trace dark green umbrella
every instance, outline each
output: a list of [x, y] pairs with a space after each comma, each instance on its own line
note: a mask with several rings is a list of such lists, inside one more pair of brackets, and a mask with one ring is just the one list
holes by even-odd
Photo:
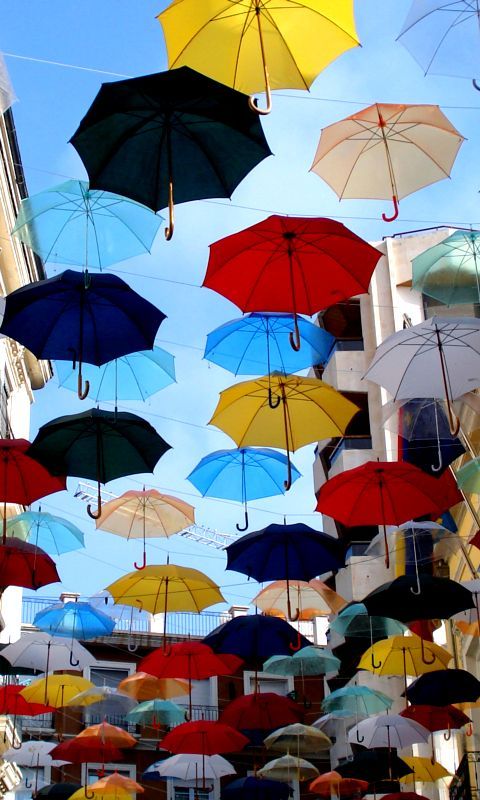
[[153, 471], [158, 460], [170, 447], [147, 421], [136, 415], [125, 412], [109, 412], [94, 408], [82, 413], [56, 418], [41, 427], [27, 454], [48, 468], [54, 474], [62, 474], [96, 480], [98, 485], [98, 507], [95, 513], [87, 506], [87, 511], [92, 518], [98, 519], [101, 512], [101, 495], [100, 484], [123, 476]]
[[230, 88], [187, 67], [183, 67], [165, 72], [103, 84], [93, 103], [70, 141], [78, 152], [88, 172], [91, 189], [102, 189], [115, 192], [137, 201], [156, 211], [168, 205], [170, 217], [166, 236], [169, 240], [173, 234], [173, 204], [178, 202], [217, 197], [230, 197], [237, 185], [257, 164], [271, 153], [256, 112], [249, 107], [248, 96]]

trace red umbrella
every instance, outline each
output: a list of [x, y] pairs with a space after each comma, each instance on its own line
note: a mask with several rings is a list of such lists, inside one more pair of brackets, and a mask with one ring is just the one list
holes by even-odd
[[209, 287], [231, 300], [244, 311], [262, 311], [293, 312], [295, 318], [296, 338], [291, 337], [292, 348], [299, 349], [299, 333], [296, 318], [297, 312], [312, 315], [318, 311], [355, 295], [367, 292], [372, 273], [382, 254], [339, 222], [324, 218], [287, 217], [272, 215], [263, 221], [210, 245], [210, 256], [203, 285]]
[[66, 761], [72, 763], [86, 763], [90, 761], [106, 763], [107, 762], [115, 762], [123, 759], [123, 754], [121, 750], [113, 745], [108, 743], [101, 743], [96, 737], [86, 737], [81, 740], [75, 738], [62, 742], [54, 748], [51, 752], [55, 754], [53, 758]]
[[0, 591], [9, 586], [18, 586], [35, 590], [43, 586], [60, 581], [55, 564], [49, 555], [39, 548], [15, 537], [11, 537], [0, 548]]
[[343, 778], [337, 771], [332, 771], [323, 774], [313, 780], [309, 786], [309, 790], [320, 796], [329, 800], [332, 795], [342, 798], [350, 798], [356, 796], [362, 796], [368, 791], [369, 783], [366, 781], [354, 778]]
[[28, 703], [20, 693], [25, 687], [25, 685], [19, 685], [9, 684], [0, 687], [0, 714], [10, 714], [16, 716], [35, 716], [48, 713], [55, 711], [54, 707], [38, 703]]
[[425, 796], [421, 795], [415, 792], [394, 792], [382, 796], [382, 800], [430, 800]]
[[66, 488], [66, 477], [52, 476], [47, 469], [26, 454], [31, 444], [25, 439], [0, 439], [0, 501], [3, 501], [3, 545], [6, 540], [6, 502], [28, 505], [40, 498]]
[[239, 730], [274, 730], [283, 726], [303, 721], [303, 712], [300, 706], [289, 698], [281, 696], [275, 693], [264, 693], [257, 692], [239, 697], [229, 703], [222, 713], [220, 718], [221, 722], [225, 723]]
[[[370, 461], [358, 467], [344, 471], [327, 481], [320, 489], [316, 510], [339, 521], [348, 526], [400, 524], [414, 518], [435, 513], [441, 513], [449, 507], [446, 503], [460, 502], [462, 498], [459, 492], [445, 491], [449, 487], [440, 479], [434, 478], [411, 464], [404, 462], [384, 462]], [[384, 527], [386, 562], [387, 568], [389, 564], [388, 546]]]
[[[471, 719], [459, 709], [452, 705], [441, 706], [425, 705], [411, 705], [400, 712], [400, 715], [409, 719], [416, 721], [432, 732], [444, 730], [448, 732], [443, 736], [447, 741], [451, 738], [451, 729], [458, 729], [471, 722]], [[433, 742], [432, 738], [432, 749], [434, 757]]]
[[203, 721], [187, 722], [179, 725], [167, 734], [161, 742], [161, 748], [176, 754], [184, 753], [191, 754], [211, 755], [241, 751], [249, 742], [248, 738], [230, 726], [221, 722], [215, 722]]

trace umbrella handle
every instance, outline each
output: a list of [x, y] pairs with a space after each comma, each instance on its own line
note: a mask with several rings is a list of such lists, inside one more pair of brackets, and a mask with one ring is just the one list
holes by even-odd
[[174, 213], [173, 186], [173, 182], [172, 180], [169, 181], [168, 196], [168, 204], [169, 222], [168, 227], [165, 228], [165, 237], [167, 241], [171, 240], [173, 236], [175, 224]]
[[301, 640], [300, 633], [301, 632], [297, 631], [297, 641], [294, 645], [291, 641], [289, 644], [289, 649], [294, 652], [298, 652], [301, 648]]
[[365, 738], [364, 736], [359, 735], [358, 728], [356, 731], [356, 741], [360, 744], [364, 742]]
[[289, 339], [290, 345], [293, 350], [297, 352], [301, 349], [301, 338], [296, 313], [294, 316], [294, 331], [289, 331]]
[[430, 665], [434, 663], [435, 659], [435, 655], [433, 653], [433, 658], [430, 660], [427, 659], [425, 654], [425, 650], [423, 644], [423, 638], [422, 640], [422, 648], [421, 646], [422, 652], [422, 662], [426, 665]]
[[399, 209], [398, 200], [395, 194], [394, 196], [393, 194], [392, 199], [394, 208], [394, 212], [392, 216], [388, 216], [384, 213], [382, 213], [382, 218], [384, 222], [392, 222], [398, 218], [399, 213]]
[[83, 388], [82, 366], [80, 362], [79, 366], [77, 386], [77, 395], [80, 400], [86, 399], [89, 393], [90, 387], [90, 382], [87, 380], [85, 380], [85, 384]]
[[[12, 749], [17, 750], [18, 750], [21, 748], [22, 744], [21, 740], [18, 740], [14, 738], [14, 739], [12, 742]], [[19, 741], [18, 747], [15, 743], [17, 741]], [[28, 788], [32, 788], [30, 787], [25, 787]]]
[[132, 653], [136, 652], [137, 651], [139, 646], [138, 643], [128, 641], [127, 644], [127, 650]]
[[80, 661], [73, 658], [73, 653], [74, 652], [70, 651], [70, 655], [69, 660], [71, 666], [74, 667], [75, 667], [79, 666], [80, 662]]
[[142, 564], [139, 565], [135, 560], [134, 564], [134, 568], [139, 571], [140, 571], [145, 569], [147, 565], [146, 556], [146, 551], [144, 548], [143, 555], [143, 560]]
[[[25, 788], [30, 789], [33, 787], [33, 783], [26, 778], [25, 779], [24, 783], [25, 787]], [[15, 749], [17, 749], [16, 747]]]
[[473, 734], [473, 727], [472, 722], [470, 722], [469, 727], [465, 732], [465, 735], [469, 737], [471, 737]]
[[87, 512], [90, 517], [91, 518], [96, 520], [100, 518], [102, 511], [102, 499], [101, 495], [100, 482], [98, 482], [97, 487], [97, 511], [93, 512], [90, 504], [87, 505]]
[[84, 790], [84, 795], [87, 800], [93, 800], [93, 799], [95, 796], [95, 792], [88, 793], [87, 788], [85, 785]]
[[[278, 395], [274, 395], [272, 391], [271, 387], [269, 387], [268, 392], [268, 402], [270, 409], [274, 409], [278, 407], [281, 401], [281, 397]], [[275, 401], [274, 402], [273, 397], [276, 397]]]
[[480, 91], [480, 86], [477, 81], [476, 79], [472, 79], [472, 84], [474, 88], [478, 91]]
[[371, 664], [373, 669], [376, 670], [381, 668], [383, 662], [381, 661], [377, 664], [376, 665], [374, 655], [372, 652], [371, 657]]
[[445, 732], [443, 735], [445, 741], [449, 741], [451, 738], [451, 728], [449, 727], [446, 734]]
[[248, 102], [249, 108], [256, 113], [260, 115], [267, 115], [271, 112], [272, 105], [270, 84], [269, 75], [266, 59], [261, 20], [261, 15], [260, 0], [255, 0], [255, 12], [257, 20], [258, 33], [259, 39], [262, 63], [263, 67], [266, 99], [266, 105], [265, 109], [258, 108], [257, 100], [253, 97], [249, 97]]
[[431, 470], [436, 473], [441, 471], [441, 470], [443, 466], [443, 461], [442, 457], [441, 450], [439, 450], [438, 457], [438, 463], [437, 465], [431, 464]]
[[291, 487], [292, 483], [292, 473], [290, 455], [289, 451], [287, 449], [287, 478], [284, 482], [284, 487], [285, 491], [289, 491]]
[[242, 532], [248, 529], [249, 526], [249, 522], [248, 511], [245, 509], [244, 515], [245, 514], [244, 520], [245, 518], [245, 526], [240, 526], [237, 522], [236, 527], [238, 531]]

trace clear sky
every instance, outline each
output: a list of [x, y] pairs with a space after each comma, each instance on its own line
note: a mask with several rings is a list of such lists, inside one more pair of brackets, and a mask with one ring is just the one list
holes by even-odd
[[[114, 271], [168, 314], [156, 342], [176, 355], [177, 382], [142, 405], [131, 403], [122, 408], [145, 416], [173, 447], [160, 462], [153, 476], [136, 476], [107, 485], [115, 494], [145, 484], [183, 497], [195, 505], [198, 523], [231, 533], [242, 519], [241, 507], [198, 497], [185, 477], [202, 456], [211, 451], [234, 444], [216, 428], [206, 427], [220, 392], [235, 380], [229, 373], [201, 359], [207, 333], [216, 326], [241, 315], [235, 306], [201, 286], [211, 242], [259, 221], [270, 212], [337, 217], [363, 237], [374, 241], [393, 233], [445, 223], [478, 224], [480, 96], [467, 80], [425, 76], [406, 50], [395, 41], [410, 4], [409, 0], [356, 0], [356, 19], [362, 47], [351, 50], [327, 68], [316, 80], [310, 94], [287, 91], [274, 94], [274, 112], [264, 120], [264, 128], [274, 156], [264, 161], [245, 179], [229, 201], [190, 203], [176, 207], [176, 232], [172, 242], [166, 243], [161, 232], [151, 254], [122, 263]], [[68, 142], [103, 81], [115, 80], [114, 74], [136, 76], [166, 69], [166, 58], [162, 30], [154, 16], [169, 4], [163, 0], [2, 0], [0, 15], [0, 43], [18, 98], [13, 110], [30, 194], [70, 178], [86, 178], [82, 163]], [[437, 103], [466, 138], [449, 181], [442, 181], [402, 201], [400, 218], [392, 226], [381, 222], [381, 210], [391, 211], [389, 202], [339, 201], [327, 185], [309, 171], [322, 127], [374, 102]], [[70, 494], [56, 495], [42, 503], [43, 509], [68, 516], [86, 533], [87, 549], [58, 559], [64, 587], [89, 595], [130, 570], [142, 547], [102, 532], [96, 533], [83, 503], [72, 496], [78, 481], [69, 480]], [[149, 548], [149, 563], [164, 563], [168, 551], [173, 562], [201, 568], [220, 583], [229, 602], [245, 603], [259, 587], [236, 573], [224, 572], [225, 556], [219, 552], [175, 537], [155, 540]], [[250, 531], [286, 517], [288, 522], [301, 520], [321, 530], [321, 516], [313, 514], [312, 445], [297, 452], [293, 458], [303, 476], [286, 496], [254, 502], [250, 515]], [[31, 439], [35, 436], [38, 426], [59, 415], [85, 410], [89, 407], [53, 381], [37, 395], [32, 412]], [[46, 265], [49, 276], [61, 271], [61, 266]], [[57, 586], [46, 587], [45, 595], [56, 595]]]

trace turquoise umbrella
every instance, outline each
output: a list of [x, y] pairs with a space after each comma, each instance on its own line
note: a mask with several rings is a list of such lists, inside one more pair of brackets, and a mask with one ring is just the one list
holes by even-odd
[[375, 714], [384, 713], [392, 706], [393, 700], [389, 697], [381, 692], [369, 688], [365, 686], [346, 686], [333, 692], [322, 701], [322, 710], [326, 713], [343, 716], [368, 717]]
[[149, 251], [163, 219], [144, 206], [120, 195], [100, 190], [90, 190], [88, 182], [77, 180], [70, 180], [22, 200], [21, 207], [12, 233], [45, 261], [101, 269], [115, 263]]
[[480, 232], [472, 230], [458, 230], [441, 242], [412, 259], [412, 282], [413, 288], [447, 305], [480, 303]]
[[304, 677], [324, 674], [328, 672], [337, 672], [341, 663], [339, 659], [335, 656], [326, 648], [311, 645], [303, 648], [290, 656], [273, 655], [263, 664], [263, 671], [278, 675], [287, 676], [299, 676]]
[[51, 555], [58, 555], [85, 547], [84, 534], [72, 523], [60, 517], [39, 510], [38, 512], [30, 511], [24, 512], [8, 520], [6, 525], [7, 537], [16, 537], [41, 548]]
[[461, 467], [456, 473], [456, 478], [459, 488], [465, 492], [476, 494], [480, 494], [480, 457], [473, 458], [473, 459]]
[[126, 719], [130, 722], [135, 724], [154, 727], [167, 726], [171, 727], [178, 724], [185, 722], [186, 714], [185, 709], [169, 700], [152, 699], [139, 704], [126, 715]]
[[361, 603], [353, 603], [344, 608], [330, 624], [330, 629], [342, 636], [347, 637], [357, 637], [368, 638], [379, 637], [386, 638], [391, 635], [400, 635], [406, 630], [406, 626], [400, 622], [391, 618], [380, 616], [369, 616], [366, 607]]

